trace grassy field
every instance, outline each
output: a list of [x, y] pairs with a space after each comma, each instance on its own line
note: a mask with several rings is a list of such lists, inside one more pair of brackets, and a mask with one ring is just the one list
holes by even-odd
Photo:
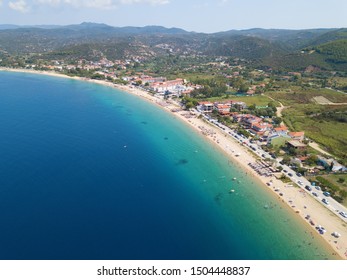
[[[329, 175], [325, 175], [321, 176], [323, 177], [333, 184], [342, 188], [343, 189], [347, 190], [347, 174], [330, 174]], [[339, 182], [339, 179], [344, 179], [344, 182], [342, 183]]]
[[278, 138], [274, 138], [271, 142], [271, 144], [275, 147], [277, 147], [284, 146], [287, 141], [291, 139], [290, 137], [276, 137]]
[[347, 78], [345, 77], [336, 77], [332, 78], [330, 82], [332, 83], [330, 84], [334, 84], [339, 87], [347, 87]]
[[[244, 102], [249, 106], [254, 104], [257, 106], [267, 106], [269, 102], [272, 102], [272, 100], [266, 96], [262, 95], [248, 96], [242, 96], [228, 95], [221, 98], [209, 98], [208, 100], [212, 102], [223, 100], [232, 100]], [[279, 105], [276, 101], [275, 103], [277, 103], [276, 106], [280, 106]]]
[[339, 122], [327, 118], [323, 120], [317, 117], [323, 112], [333, 111], [337, 109], [341, 111], [347, 111], [347, 106], [342, 106], [318, 105], [313, 100], [314, 97], [321, 96], [334, 103], [347, 103], [347, 95], [328, 89], [322, 89], [308, 88], [304, 89], [298, 86], [292, 85], [284, 89], [276, 91], [270, 91], [265, 93], [280, 102], [285, 106], [289, 106], [289, 108], [285, 109], [282, 113], [284, 121], [291, 131], [305, 131], [305, 135], [322, 145], [329, 152], [341, 159], [347, 164], [347, 123]]
[[[329, 174], [327, 175], [321, 175], [321, 177], [322, 177], [328, 181], [332, 184], [340, 188], [340, 190], [342, 190], [347, 191], [347, 174]], [[347, 207], [347, 199], [344, 199], [343, 203], [342, 204]], [[340, 177], [341, 178], [344, 179], [344, 182], [339, 182]]]
[[189, 81], [194, 81], [198, 79], [202, 79], [209, 80], [215, 78], [215, 75], [204, 73], [177, 73], [176, 75], [172, 75], [167, 78], [170, 79], [183, 78]]
[[[317, 120], [315, 117], [310, 117], [304, 113], [308, 110], [312, 110], [313, 106], [309, 105], [297, 105], [289, 108], [283, 111], [284, 120], [287, 126], [293, 131], [305, 131], [305, 135], [322, 145], [329, 152], [344, 160], [347, 164], [347, 124], [341, 122]], [[317, 109], [317, 105], [314, 105], [314, 108]]]
[[276, 100], [280, 101], [284, 106], [294, 106], [298, 104], [308, 104], [313, 103], [312, 98], [318, 96], [322, 96], [334, 103], [347, 103], [347, 95], [342, 93], [337, 92], [333, 90], [327, 89], [315, 89], [311, 88], [307, 89], [303, 89], [299, 87], [293, 86], [287, 89], [279, 91], [270, 91], [265, 93]]

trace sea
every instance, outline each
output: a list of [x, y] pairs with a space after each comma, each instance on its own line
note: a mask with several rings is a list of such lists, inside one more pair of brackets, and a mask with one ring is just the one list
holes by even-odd
[[43, 75], [0, 71], [0, 259], [5, 260], [214, 260], [283, 260], [334, 259], [333, 255], [302, 221], [270, 192], [231, 161], [218, 149], [172, 114], [138, 97], [116, 89], [89, 82]]

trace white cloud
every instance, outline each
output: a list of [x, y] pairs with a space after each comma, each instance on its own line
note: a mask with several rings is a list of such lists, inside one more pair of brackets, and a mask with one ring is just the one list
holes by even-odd
[[14, 10], [19, 12], [24, 13], [28, 12], [30, 9], [26, 2], [24, 0], [20, 0], [15, 2], [10, 1], [8, 5], [10, 8]]
[[112, 0], [35, 0], [35, 3], [39, 5], [47, 5], [55, 7], [62, 5], [66, 5], [75, 7], [79, 8], [84, 7], [90, 8], [105, 9], [115, 8], [116, 6], [116, 2], [118, 1]]
[[46, 4], [54, 6], [57, 6], [63, 1], [59, 0], [35, 0], [36, 3], [42, 4]]
[[168, 4], [170, 0], [36, 0], [34, 1], [38, 4], [45, 4], [53, 6], [57, 6], [61, 4], [71, 5], [72, 6], [79, 7], [98, 8], [103, 9], [110, 8], [114, 8], [120, 5], [127, 4], [127, 5], [136, 4], [142, 4], [159, 5]]
[[[158, 5], [162, 5], [170, 3], [170, 0], [32, 0], [33, 8], [43, 5], [54, 7], [64, 6], [62, 5], [78, 8], [91, 8], [103, 10], [108, 10], [117, 8], [118, 6], [125, 5], [148, 4], [154, 6]], [[26, 0], [12, 0], [14, 1], [9, 1], [8, 6], [12, 9], [19, 12], [24, 13], [28, 12], [30, 10], [30, 6], [27, 4]], [[0, 7], [3, 1], [4, 0], [0, 0]]]
[[218, 6], [224, 6], [230, 3], [230, 0], [220, 0], [218, 4]]
[[167, 4], [171, 1], [167, 0], [120, 0], [119, 2], [122, 4], [131, 4], [144, 3], [148, 3], [152, 5], [160, 5]]
[[116, 8], [116, 5], [113, 0], [88, 0], [90, 1], [86, 1], [86, 7], [90, 8], [107, 9], [112, 9]]

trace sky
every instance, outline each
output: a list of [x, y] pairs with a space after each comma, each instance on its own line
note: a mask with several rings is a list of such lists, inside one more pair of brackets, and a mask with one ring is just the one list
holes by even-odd
[[139, 26], [156, 25], [182, 28], [188, 31], [204, 32], [209, 33], [234, 29], [266, 28], [287, 29], [332, 28], [347, 27], [347, 0], [220, 0], [0, 0], [0, 24], [33, 25], [65, 25], [86, 22], [104, 23], [113, 26]]

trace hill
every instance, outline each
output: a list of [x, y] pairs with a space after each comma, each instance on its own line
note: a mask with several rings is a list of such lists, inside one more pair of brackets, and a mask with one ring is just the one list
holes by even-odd
[[89, 59], [104, 57], [111, 59], [121, 59], [136, 56], [147, 58], [164, 55], [187, 55], [222, 56], [245, 59], [262, 66], [267, 66], [277, 69], [302, 70], [311, 65], [324, 70], [347, 71], [345, 60], [346, 55], [345, 42], [347, 38], [347, 29], [320, 29], [298, 30], [264, 29], [233, 30], [211, 34], [189, 32], [178, 28], [168, 28], [160, 26], [130, 27], [114, 27], [104, 24], [85, 22], [81, 24], [62, 26], [49, 26], [21, 27], [9, 25], [0, 25], [0, 53], [12, 55], [41, 55], [48, 58], [59, 58], [78, 59], [82, 57]]
[[301, 51], [288, 54], [283, 56], [270, 58], [268, 57], [263, 62], [269, 66], [281, 69], [288, 70], [295, 70], [300, 71], [305, 70], [308, 66], [313, 66], [318, 69], [332, 71], [340, 71], [347, 72], [347, 39], [342, 40], [338, 40], [323, 44], [312, 47], [306, 48]]
[[343, 39], [345, 40], [339, 40], [323, 44], [319, 46], [313, 48], [317, 53], [325, 57], [326, 62], [331, 62], [337, 64], [342, 64], [347, 65], [347, 39]]
[[274, 29], [269, 29], [253, 28], [255, 29], [241, 30], [232, 30], [224, 32], [216, 33], [219, 35], [241, 35], [251, 37], [255, 37], [268, 40], [271, 42], [275, 42], [283, 44], [287, 48], [291, 50], [298, 50], [310, 44], [314, 40], [325, 34], [337, 29], [318, 29], [296, 30]]
[[329, 32], [323, 34], [314, 39], [309, 42], [308, 42], [307, 46], [316, 46], [324, 44], [330, 42], [338, 40], [347, 39], [347, 28], [340, 28], [342, 29], [333, 30]]

